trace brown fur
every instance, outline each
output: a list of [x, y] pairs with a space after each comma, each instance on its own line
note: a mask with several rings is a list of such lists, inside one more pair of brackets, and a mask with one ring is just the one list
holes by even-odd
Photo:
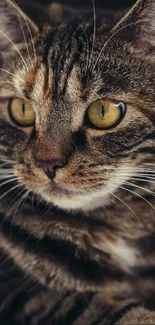
[[[82, 307], [88, 294], [89, 306], [72, 324], [116, 324], [123, 314], [128, 315], [118, 323], [126, 322], [130, 316], [137, 322], [134, 314], [138, 305], [145, 305], [145, 308], [154, 308], [155, 279], [154, 236], [154, 172], [155, 132], [154, 127], [155, 113], [154, 108], [155, 96], [154, 85], [155, 81], [154, 58], [155, 7], [152, 0], [139, 0], [133, 8], [119, 21], [120, 14], [97, 14], [95, 29], [93, 20], [89, 13], [83, 16], [71, 11], [71, 15], [63, 16], [63, 10], [52, 26], [45, 26], [40, 30], [28, 19], [33, 35], [27, 30], [26, 18], [17, 7], [8, 0], [2, 0], [0, 4], [0, 13], [6, 18], [0, 22], [2, 50], [1, 54], [0, 91], [0, 114], [1, 186], [0, 217], [3, 223], [0, 233], [1, 250], [21, 272], [27, 276], [31, 282], [37, 282], [37, 294], [28, 294], [28, 302], [24, 303], [15, 315], [21, 325], [21, 314], [31, 318], [31, 324], [39, 324], [43, 316], [43, 324], [54, 323], [54, 317], [61, 322], [61, 312], [63, 316], [63, 324], [70, 324], [65, 320], [76, 299], [80, 299]], [[123, 119], [113, 128], [106, 130], [91, 127], [86, 118], [89, 106], [100, 98], [125, 103], [126, 113]], [[29, 102], [35, 112], [36, 118], [34, 127], [23, 128], [15, 124], [9, 115], [8, 104], [11, 98], [20, 98]], [[67, 297], [59, 308], [59, 314], [50, 315], [50, 308], [47, 302], [42, 315], [36, 309], [38, 304], [42, 306], [42, 299], [53, 296], [59, 300], [59, 291], [61, 302]], [[55, 177], [51, 180], [45, 169], [51, 161], [64, 161], [56, 166]], [[27, 46], [18, 27], [20, 20], [26, 33]], [[11, 42], [5, 36], [7, 29], [12, 37]], [[148, 312], [149, 322], [155, 313]], [[13, 17], [14, 25], [9, 29]], [[60, 16], [65, 18], [61, 24]]]

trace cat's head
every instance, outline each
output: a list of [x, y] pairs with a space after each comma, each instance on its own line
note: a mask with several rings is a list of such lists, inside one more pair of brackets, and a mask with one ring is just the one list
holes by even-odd
[[9, 177], [18, 178], [18, 182], [24, 185], [27, 189], [39, 194], [46, 200], [63, 209], [81, 209], [88, 210], [106, 204], [113, 193], [125, 182], [130, 178], [141, 177], [141, 173], [148, 169], [147, 161], [153, 160], [154, 147], [155, 96], [155, 5], [153, 0], [140, 0], [128, 14], [114, 26], [107, 24], [106, 19], [97, 16], [95, 20], [88, 21], [81, 17], [53, 26], [48, 26], [40, 31], [34, 23], [12, 2], [8, 0], [1, 0], [0, 5], [0, 105], [0, 142], [4, 163], [6, 159], [12, 160], [11, 171]]

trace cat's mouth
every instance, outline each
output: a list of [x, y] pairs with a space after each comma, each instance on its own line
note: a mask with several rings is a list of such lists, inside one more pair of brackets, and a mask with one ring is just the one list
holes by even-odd
[[107, 172], [107, 177], [100, 180], [98, 176], [90, 178], [91, 182], [90, 182], [86, 171], [84, 175], [81, 179], [79, 174], [75, 172], [70, 173], [70, 168], [61, 168], [53, 179], [49, 179], [41, 169], [37, 168], [34, 169], [35, 173], [33, 172], [33, 168], [29, 169], [26, 165], [18, 165], [18, 169], [16, 166], [16, 174], [22, 175], [22, 184], [29, 190], [41, 196], [45, 200], [49, 203], [54, 205], [61, 209], [68, 210], [82, 210], [86, 211], [95, 209], [109, 204], [111, 195], [113, 193], [117, 190], [118, 186], [118, 182], [116, 181], [119, 176], [119, 171], [113, 171], [113, 175], [111, 172], [111, 178]]
[[91, 210], [99, 206], [103, 206], [103, 204], [107, 204], [108, 198], [107, 192], [103, 188], [103, 183], [101, 187], [96, 187], [94, 182], [94, 186], [90, 186], [87, 182], [87, 177], [84, 183], [80, 182], [80, 178], [76, 176], [76, 182], [75, 177], [71, 177], [65, 172], [58, 176], [58, 175], [53, 179], [49, 179], [40, 169], [35, 169], [35, 174], [27, 166], [22, 164], [15, 167], [14, 171], [15, 175], [22, 176], [20, 184], [25, 185], [27, 190], [40, 195], [41, 197], [49, 203], [54, 205], [61, 209], [68, 210]]
[[84, 189], [83, 190], [76, 188], [78, 189], [71, 189], [68, 184], [68, 188], [64, 188], [52, 182], [52, 184], [49, 184], [45, 187], [39, 190], [39, 194], [48, 202], [51, 203], [61, 209], [68, 210], [81, 210], [88, 211], [93, 210], [101, 206], [105, 206], [106, 205], [110, 202], [109, 198], [109, 194], [108, 185], [107, 186], [103, 185], [99, 188], [95, 188], [95, 187], [88, 190]]

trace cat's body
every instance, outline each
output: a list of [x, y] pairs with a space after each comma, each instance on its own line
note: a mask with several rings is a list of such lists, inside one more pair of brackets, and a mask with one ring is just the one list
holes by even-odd
[[[155, 313], [146, 308], [154, 308], [155, 280], [155, 260], [154, 251], [155, 245], [154, 150], [154, 106], [155, 98], [154, 41], [154, 26], [155, 10], [153, 0], [139, 1], [130, 13], [120, 21], [121, 14], [99, 14], [90, 18], [90, 14], [80, 15], [70, 10], [70, 15], [60, 23], [60, 18], [53, 24], [44, 28], [39, 36], [37, 28], [29, 19], [30, 31], [23, 15], [11, 1], [1, 0], [0, 11], [3, 15], [0, 24], [1, 71], [0, 80], [0, 103], [1, 107], [0, 130], [1, 160], [0, 211], [1, 226], [0, 237], [1, 258], [0, 271], [0, 323], [7, 325], [87, 324], [153, 324]], [[14, 25], [10, 28], [13, 18]], [[24, 43], [29, 38], [29, 44]]]

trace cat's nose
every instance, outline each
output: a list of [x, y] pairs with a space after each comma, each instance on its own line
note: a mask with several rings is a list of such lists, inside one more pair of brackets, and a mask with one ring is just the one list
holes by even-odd
[[56, 169], [65, 165], [66, 161], [67, 160], [63, 157], [59, 158], [55, 158], [47, 160], [42, 160], [35, 158], [37, 166], [42, 168], [48, 177], [48, 178], [53, 179], [54, 179], [56, 173]]

